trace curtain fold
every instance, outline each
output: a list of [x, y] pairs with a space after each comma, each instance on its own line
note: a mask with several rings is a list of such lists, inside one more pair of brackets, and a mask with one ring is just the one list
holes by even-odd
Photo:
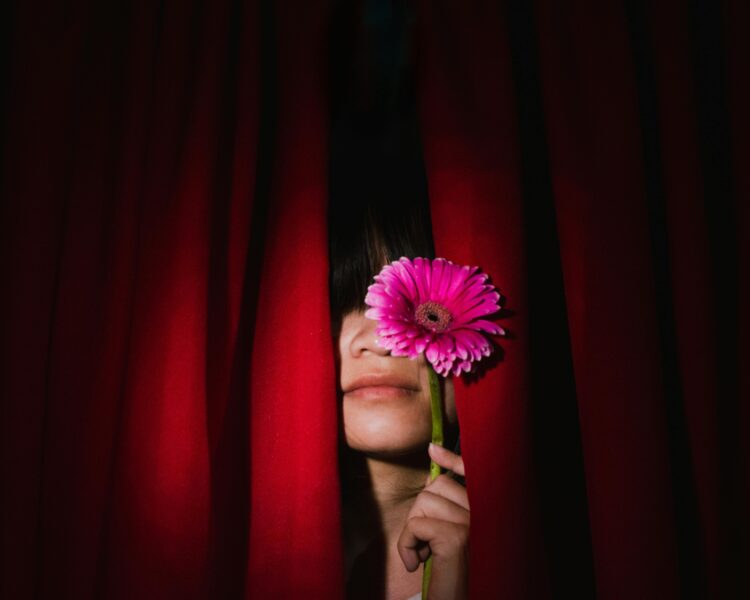
[[256, 284], [259, 296], [250, 369], [250, 510], [247, 597], [289, 598], [313, 595], [329, 598], [343, 597], [343, 568], [337, 452], [336, 372], [328, 302], [327, 211], [327, 135], [325, 79], [326, 4], [295, 5], [293, 12], [277, 4], [271, 17], [275, 23], [276, 77], [275, 135], [268, 199], [268, 217], [261, 272]]
[[514, 97], [506, 92], [513, 88], [507, 29], [499, 5], [484, 4], [474, 12], [444, 3], [421, 2], [418, 14], [418, 72], [421, 124], [436, 254], [458, 263], [481, 266], [504, 297], [502, 325], [510, 335], [498, 339], [493, 368], [477, 381], [456, 380], [456, 401], [471, 513], [469, 582], [471, 597], [545, 597], [550, 591], [535, 492], [529, 398], [529, 330], [527, 264]]
[[565, 272], [570, 273], [571, 327], [586, 465], [598, 593], [603, 596], [644, 594], [644, 587], [659, 597], [731, 597], [748, 586], [740, 565], [747, 552], [747, 511], [740, 508], [743, 473], [739, 468], [740, 410], [737, 363], [737, 244], [739, 230], [732, 228], [744, 198], [730, 191], [726, 82], [719, 76], [726, 57], [722, 55], [721, 12], [703, 3], [646, 3], [594, 9], [586, 3], [574, 3], [567, 12], [542, 1], [538, 5], [541, 73], [549, 135], [550, 160]]
[[656, 597], [679, 597], [677, 559], [674, 487], [670, 484], [669, 439], [662, 349], [660, 336], [657, 274], [649, 228], [650, 220], [634, 68], [624, 8], [614, 5], [562, 7], [539, 2], [540, 67], [545, 109], [548, 120], [550, 163], [566, 292], [586, 474], [593, 551], [598, 595], [640, 595], [644, 586]]
[[[6, 10], [0, 71], [7, 82], [2, 95], [0, 241], [2, 556], [0, 595], [5, 598], [275, 598], [344, 596], [337, 444], [336, 374], [328, 311], [327, 200], [331, 17], [335, 3], [145, 1], [38, 7], [18, 2]], [[459, 4], [414, 2], [419, 117], [437, 255], [483, 268], [505, 297], [500, 322], [507, 331], [481, 378], [457, 380], [456, 397], [471, 510], [470, 598], [732, 598], [750, 596], [750, 436], [748, 326], [749, 233], [746, 5], [736, 1], [633, 3], [475, 2]], [[354, 9], [337, 18], [358, 18]]]

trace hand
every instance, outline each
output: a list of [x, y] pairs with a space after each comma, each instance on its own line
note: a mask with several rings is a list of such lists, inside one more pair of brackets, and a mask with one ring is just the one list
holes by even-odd
[[[468, 545], [470, 516], [467, 489], [446, 473], [429, 482], [413, 503], [398, 541], [397, 549], [408, 571], [413, 572], [431, 555], [433, 555], [431, 577], [428, 590], [429, 600], [461, 600], [468, 597]], [[442, 447], [430, 447], [429, 454], [433, 461], [459, 475], [465, 476], [464, 465], [462, 457]]]

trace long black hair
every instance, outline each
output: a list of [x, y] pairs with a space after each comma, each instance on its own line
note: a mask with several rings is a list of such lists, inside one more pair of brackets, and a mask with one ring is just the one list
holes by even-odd
[[332, 210], [329, 229], [329, 273], [330, 307], [334, 322], [339, 320], [346, 312], [365, 309], [364, 299], [369, 285], [374, 282], [373, 278], [383, 266], [403, 256], [411, 258], [420, 256], [434, 259], [434, 250], [429, 211], [427, 203], [382, 201], [355, 202], [342, 208]]
[[[354, 3], [337, 2], [330, 46], [330, 98], [328, 237], [329, 245], [329, 294], [333, 337], [338, 337], [343, 316], [350, 311], [364, 311], [367, 288], [384, 265], [403, 256], [435, 258], [428, 190], [418, 118], [415, 88], [416, 82], [412, 47], [413, 11], [408, 3], [378, 4], [380, 13], [358, 13]], [[350, 22], [360, 20], [362, 36], [352, 39]], [[456, 439], [455, 451], [460, 450]]]
[[329, 110], [330, 122], [329, 151], [329, 237], [331, 312], [335, 319], [351, 310], [363, 309], [366, 290], [383, 265], [402, 256], [434, 258], [427, 186], [416, 105], [416, 75], [413, 45], [414, 10], [409, 2], [367, 4], [336, 0], [330, 33]]

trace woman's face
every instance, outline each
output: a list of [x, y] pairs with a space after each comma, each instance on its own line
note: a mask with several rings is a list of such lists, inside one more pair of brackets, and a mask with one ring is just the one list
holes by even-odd
[[[347, 445], [352, 449], [383, 456], [395, 456], [423, 450], [431, 439], [431, 415], [428, 373], [428, 365], [423, 354], [416, 359], [391, 356], [390, 351], [376, 344], [376, 321], [366, 318], [363, 311], [353, 311], [344, 315], [337, 342], [337, 357], [340, 369], [339, 393], [343, 395], [343, 427]], [[440, 377], [444, 383], [442, 396], [444, 416], [448, 426], [456, 426], [456, 416], [453, 379]], [[359, 383], [381, 383], [389, 387], [362, 387], [354, 389]], [[363, 379], [369, 377], [380, 378], [369, 382]]]

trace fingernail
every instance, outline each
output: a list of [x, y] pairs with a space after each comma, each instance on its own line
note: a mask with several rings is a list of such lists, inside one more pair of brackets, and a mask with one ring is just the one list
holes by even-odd
[[[431, 442], [429, 445], [429, 449], [435, 451], [438, 447], [437, 445]], [[440, 451], [438, 450], [437, 450], [438, 452]]]

